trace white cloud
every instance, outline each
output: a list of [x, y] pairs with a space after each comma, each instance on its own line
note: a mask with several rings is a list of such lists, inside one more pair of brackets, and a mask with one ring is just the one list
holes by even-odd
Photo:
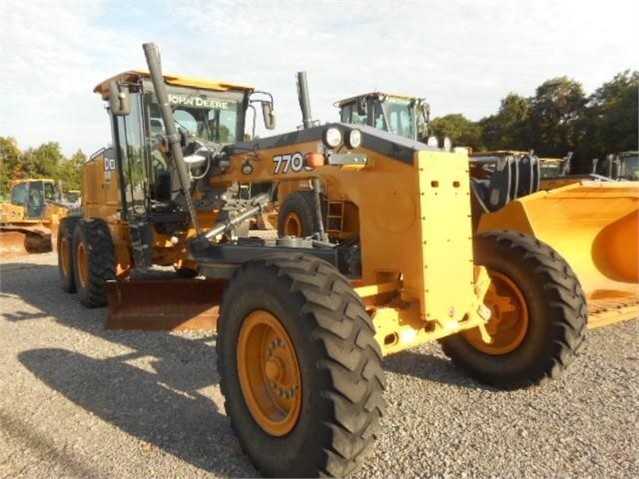
[[81, 148], [88, 153], [110, 141], [107, 120], [98, 99], [90, 90], [101, 80], [125, 69], [145, 67], [141, 43], [155, 40], [161, 48], [164, 71], [250, 84], [274, 94], [278, 113], [278, 133], [293, 129], [302, 122], [295, 91], [295, 72], [307, 70], [313, 116], [324, 121], [337, 120], [337, 111], [332, 105], [338, 99], [373, 90], [390, 91], [427, 97], [436, 116], [460, 112], [473, 121], [496, 112], [500, 100], [512, 91], [528, 97], [548, 78], [565, 75], [583, 84], [587, 94], [625, 69], [636, 69], [637, 36], [634, 23], [639, 14], [639, 6], [629, 2], [590, 3], [537, 1], [369, 2], [270, 1], [198, 2], [81, 3], [5, 2], [2, 7], [0, 135], [17, 137], [20, 147], [37, 146], [44, 141], [59, 141], [67, 154]]

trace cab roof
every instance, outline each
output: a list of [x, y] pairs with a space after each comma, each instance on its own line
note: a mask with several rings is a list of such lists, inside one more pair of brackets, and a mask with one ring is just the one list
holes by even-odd
[[402, 94], [392, 93], [387, 93], [376, 91], [358, 95], [337, 101], [336, 104], [341, 107], [342, 106], [351, 103], [355, 101], [359, 98], [365, 97], [366, 98], [372, 97], [385, 96], [404, 99], [407, 100], [419, 100], [420, 98], [413, 96], [406, 95]]
[[[198, 78], [169, 74], [164, 74], [163, 76], [166, 83], [172, 85], [216, 91], [239, 91], [252, 92], [256, 89], [251, 86]], [[93, 91], [101, 95], [103, 100], [107, 100], [109, 93], [109, 86], [112, 81], [117, 80], [128, 82], [133, 82], [137, 81], [141, 78], [151, 78], [150, 72], [143, 70], [130, 70], [118, 74], [103, 81], [96, 86]]]

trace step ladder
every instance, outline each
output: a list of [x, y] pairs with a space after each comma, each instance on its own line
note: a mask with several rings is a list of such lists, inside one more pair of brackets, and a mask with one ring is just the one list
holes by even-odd
[[326, 232], [329, 234], [339, 234], [343, 231], [344, 223], [343, 225], [344, 211], [344, 201], [329, 201], [328, 203]]
[[153, 236], [150, 225], [145, 222], [130, 222], [129, 225], [132, 249], [134, 264], [136, 269], [149, 269], [153, 265], [152, 254], [152, 248]]

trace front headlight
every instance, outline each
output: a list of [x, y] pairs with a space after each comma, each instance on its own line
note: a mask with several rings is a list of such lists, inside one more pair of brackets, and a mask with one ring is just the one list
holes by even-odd
[[323, 135], [323, 141], [326, 146], [330, 148], [337, 148], [342, 142], [342, 133], [339, 128], [333, 127], [329, 127], [331, 128], [326, 129]]
[[353, 149], [358, 148], [362, 143], [362, 135], [361, 131], [357, 129], [352, 129], [349, 133], [347, 137], [347, 141], [346, 143], [348, 147], [348, 148]]

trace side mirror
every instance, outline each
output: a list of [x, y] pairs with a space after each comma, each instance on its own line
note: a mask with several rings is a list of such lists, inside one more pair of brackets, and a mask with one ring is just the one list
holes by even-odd
[[112, 81], [110, 84], [109, 93], [109, 103], [111, 112], [113, 116], [127, 116], [130, 112], [130, 99], [128, 91], [124, 89], [121, 90], [116, 82]]
[[271, 130], [275, 129], [276, 125], [275, 112], [274, 114], [273, 104], [269, 101], [262, 101], [262, 111], [265, 128]]

